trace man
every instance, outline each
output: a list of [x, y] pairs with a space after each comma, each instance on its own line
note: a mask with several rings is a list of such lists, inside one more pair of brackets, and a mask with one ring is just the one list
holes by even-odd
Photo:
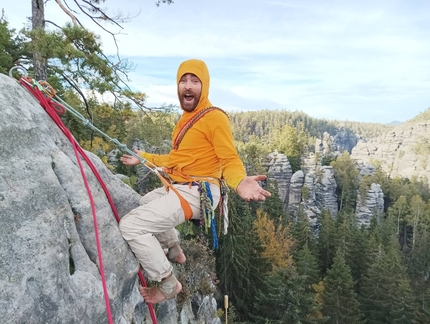
[[[138, 154], [150, 163], [167, 168], [170, 172], [172, 185], [179, 195], [171, 190], [167, 191], [163, 188], [156, 189], [143, 197], [140, 201], [141, 205], [123, 217], [120, 223], [120, 230], [151, 280], [161, 282], [156, 288], [139, 288], [140, 292], [147, 303], [156, 303], [173, 298], [181, 291], [182, 287], [173, 274], [171, 262], [184, 263], [186, 259], [179, 245], [175, 227], [185, 221], [186, 213], [179, 198], [185, 199], [192, 211], [192, 219], [200, 219], [200, 194], [198, 184], [205, 183], [211, 194], [214, 209], [217, 205], [220, 197], [220, 178], [223, 177], [229, 186], [233, 189], [246, 201], [264, 200], [271, 195], [259, 186], [258, 181], [266, 179], [264, 175], [248, 176], [234, 146], [233, 138], [229, 119], [221, 109], [205, 110], [212, 106], [208, 98], [210, 79], [208, 70], [205, 63], [199, 60], [187, 60], [180, 65], [177, 74], [178, 96], [183, 113], [173, 132], [173, 148], [168, 155], [151, 154], [135, 150]], [[126, 165], [135, 165], [139, 163], [138, 159], [129, 155], [124, 155], [119, 159]], [[163, 247], [168, 248], [168, 255], [164, 254]]]

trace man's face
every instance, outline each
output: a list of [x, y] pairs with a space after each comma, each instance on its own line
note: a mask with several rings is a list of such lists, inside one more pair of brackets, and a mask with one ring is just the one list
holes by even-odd
[[179, 82], [178, 87], [178, 95], [179, 99], [182, 109], [188, 112], [192, 112], [197, 106], [200, 100], [202, 86], [201, 82], [199, 78], [193, 74], [187, 73], [182, 76]]

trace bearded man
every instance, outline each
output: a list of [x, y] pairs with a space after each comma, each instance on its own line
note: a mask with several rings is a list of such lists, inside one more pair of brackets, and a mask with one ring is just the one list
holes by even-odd
[[[139, 207], [131, 211], [121, 219], [120, 228], [122, 234], [151, 280], [161, 282], [155, 288], [139, 288], [140, 292], [147, 303], [155, 304], [166, 299], [172, 299], [182, 290], [182, 286], [173, 273], [171, 262], [184, 263], [186, 258], [179, 245], [179, 241], [174, 228], [186, 220], [200, 220], [201, 196], [198, 186], [205, 185], [211, 195], [213, 210], [217, 207], [221, 195], [220, 190], [221, 178], [246, 201], [258, 201], [270, 196], [270, 193], [260, 187], [258, 182], [267, 178], [263, 175], [248, 176], [234, 146], [230, 122], [227, 116], [221, 109], [213, 107], [208, 98], [210, 81], [209, 73], [206, 64], [202, 61], [193, 59], [183, 62], [179, 67], [177, 74], [177, 86], [178, 96], [183, 113], [172, 134], [173, 147], [169, 154], [158, 155], [136, 150], [136, 153], [150, 163], [168, 169], [172, 186], [178, 193], [162, 188], [158, 188], [142, 197]], [[126, 165], [136, 165], [140, 163], [138, 158], [124, 154], [120, 159]], [[180, 199], [185, 200], [191, 210], [187, 213]], [[168, 249], [167, 256], [164, 252], [163, 247]]]

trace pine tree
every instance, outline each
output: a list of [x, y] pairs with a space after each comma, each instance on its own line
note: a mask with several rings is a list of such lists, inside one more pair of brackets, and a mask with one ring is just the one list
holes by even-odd
[[354, 285], [349, 267], [346, 265], [342, 250], [337, 248], [336, 256], [335, 254], [333, 265], [327, 274], [324, 280], [323, 303], [323, 314], [329, 318], [328, 323], [339, 324], [356, 324], [363, 323], [362, 316], [359, 309], [359, 304], [356, 293], [354, 292], [353, 285]]
[[249, 207], [236, 193], [229, 193], [229, 225], [228, 234], [219, 236], [219, 244], [220, 248], [216, 251], [216, 258], [217, 272], [220, 282], [219, 286], [223, 294], [229, 296], [231, 302], [235, 305], [238, 319], [243, 320], [249, 318], [250, 314], [254, 313], [253, 306], [253, 302], [258, 291], [263, 285], [264, 274], [269, 270], [269, 266], [265, 260], [261, 257], [262, 249], [258, 238], [255, 234], [253, 228], [253, 221]]
[[385, 247], [380, 247], [379, 252], [364, 279], [360, 298], [362, 306], [362, 310], [369, 324], [414, 323], [416, 316], [415, 314], [416, 306], [412, 291], [397, 241], [394, 239]]
[[356, 219], [354, 214], [343, 211], [341, 211], [336, 221], [336, 233], [337, 231], [336, 248], [341, 248], [344, 253], [346, 263], [351, 270], [351, 274], [355, 285], [356, 292], [358, 291], [362, 274], [365, 273], [370, 265], [371, 252], [365, 231], [358, 228]]
[[429, 279], [430, 273], [430, 234], [429, 229], [423, 228], [417, 236], [417, 241], [413, 250], [411, 250], [408, 256], [408, 273], [411, 279], [412, 286], [417, 299], [419, 308], [418, 312], [422, 323], [430, 323], [430, 283]]
[[346, 208], [350, 210], [354, 210], [356, 202], [358, 185], [358, 171], [352, 159], [351, 161], [350, 154], [346, 151], [335, 160], [331, 164], [335, 171], [335, 176], [338, 187], [340, 203], [340, 209]]
[[315, 293], [306, 291], [304, 282], [302, 276], [298, 275], [293, 266], [285, 269], [279, 269], [265, 278], [265, 288], [258, 293], [255, 300], [255, 308], [257, 312], [252, 317], [256, 323], [278, 323], [301, 324], [316, 324], [324, 323], [324, 319], [319, 312], [319, 309], [315, 299]]
[[352, 229], [352, 242], [350, 254], [351, 258], [349, 259], [348, 263], [351, 269], [351, 273], [353, 280], [355, 284], [355, 290], [358, 294], [361, 288], [363, 275], [366, 274], [371, 264], [373, 255], [366, 231], [365, 231], [364, 227], [360, 229], [355, 225]]
[[296, 243], [295, 246], [295, 251], [299, 251], [306, 246], [315, 253], [317, 252], [315, 236], [313, 231], [310, 225], [308, 217], [304, 210], [303, 206], [300, 206], [297, 212], [297, 216], [296, 221], [292, 224], [291, 233]]
[[25, 52], [23, 42], [20, 37], [16, 35], [16, 31], [14, 29], [10, 29], [7, 21], [0, 20], [0, 73], [8, 74], [9, 70], [18, 62], [20, 58]]
[[278, 221], [281, 216], [285, 225], [289, 220], [286, 214], [283, 209], [283, 204], [279, 196], [278, 191], [278, 185], [276, 180], [268, 179], [266, 183], [266, 188], [271, 194], [271, 196], [266, 198], [266, 200], [262, 203], [261, 208], [264, 213], [268, 215], [269, 219], [273, 220]]
[[319, 236], [317, 244], [318, 249], [319, 261], [320, 266], [321, 264], [322, 273], [326, 273], [327, 269], [331, 267], [333, 259], [335, 252], [336, 234], [333, 219], [329, 210], [323, 210], [320, 219]]
[[313, 285], [318, 283], [321, 279], [320, 274], [319, 267], [317, 259], [306, 244], [297, 254], [295, 263], [298, 274], [303, 277], [303, 281], [304, 287], [307, 292], [314, 292]]

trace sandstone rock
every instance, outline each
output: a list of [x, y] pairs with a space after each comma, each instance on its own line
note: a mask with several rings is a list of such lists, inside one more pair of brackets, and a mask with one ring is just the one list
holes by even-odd
[[[0, 101], [2, 113], [0, 125], [0, 322], [8, 324], [22, 323], [107, 323], [107, 319], [90, 201], [81, 176], [72, 146], [39, 104], [26, 90], [13, 80], [0, 73]], [[87, 165], [83, 163], [95, 205], [108, 291], [114, 324], [150, 323], [149, 313], [137, 289], [138, 283], [137, 279], [138, 263], [122, 236], [103, 190]], [[98, 157], [88, 153], [108, 188], [120, 216], [124, 215], [137, 206], [140, 196], [107, 169]], [[165, 309], [163, 317], [158, 323], [176, 323], [178, 315], [174, 301], [167, 301], [160, 304], [160, 308]]]
[[319, 152], [323, 154], [330, 154], [335, 152], [342, 153], [346, 150], [351, 153], [352, 150], [356, 145], [359, 139], [354, 133], [347, 131], [342, 127], [337, 130], [336, 135], [332, 136], [328, 132], [324, 132], [322, 139], [316, 139], [315, 148], [315, 152]]
[[363, 225], [366, 227], [370, 225], [370, 222], [374, 212], [378, 216], [382, 216], [384, 209], [384, 204], [383, 193], [381, 188], [379, 184], [372, 183], [370, 188], [367, 190], [366, 195], [362, 200], [359, 194], [358, 196], [356, 210], [356, 214], [357, 222], [359, 226]]
[[368, 163], [367, 163], [361, 167], [359, 175], [360, 179], [365, 176], [369, 176], [375, 173], [376, 171], [376, 167]]
[[321, 210], [317, 207], [316, 192], [316, 183], [317, 179], [315, 170], [306, 174], [303, 187], [307, 188], [306, 193], [307, 197], [302, 197], [303, 201], [302, 203], [305, 211], [308, 217], [310, 224], [315, 231], [317, 226], [318, 217], [321, 213]]
[[302, 199], [302, 193], [301, 191], [303, 186], [304, 178], [304, 174], [302, 170], [298, 170], [300, 171], [295, 172], [292, 176], [289, 188], [289, 205], [292, 206], [290, 205], [300, 204]]
[[[0, 180], [1, 184], [0, 253], [0, 317], [3, 323], [101, 323], [107, 321], [106, 311], [99, 268], [90, 202], [71, 145], [35, 99], [17, 83], [0, 74], [0, 100], [2, 108], [2, 121], [0, 125]], [[84, 166], [95, 203], [104, 264], [112, 311], [115, 323], [143, 322], [147, 310], [138, 294], [136, 277], [138, 263], [120, 234], [117, 224], [103, 191], [85, 162]], [[138, 205], [139, 195], [124, 184], [109, 171], [96, 156], [89, 154], [99, 170], [111, 193], [120, 216]]]
[[316, 205], [319, 210], [327, 209], [330, 210], [332, 216], [334, 217], [338, 214], [337, 196], [336, 192], [337, 186], [334, 175], [334, 169], [330, 166], [323, 166], [317, 170], [317, 177], [315, 194], [316, 200]]
[[397, 176], [409, 178], [413, 176], [430, 179], [430, 147], [429, 143], [430, 139], [430, 121], [425, 122], [412, 122], [404, 123], [396, 127], [391, 131], [384, 134], [376, 138], [366, 141], [359, 141], [357, 145], [352, 151], [351, 158], [363, 164], [369, 163], [373, 160], [381, 163], [382, 170], [388, 174], [393, 178]]
[[277, 181], [278, 187], [279, 196], [282, 202], [283, 202], [284, 210], [287, 210], [288, 204], [289, 192], [289, 187], [292, 175], [292, 169], [290, 164], [286, 155], [278, 153], [279, 152], [275, 151], [267, 156], [268, 161], [266, 165], [268, 168], [268, 177]]

